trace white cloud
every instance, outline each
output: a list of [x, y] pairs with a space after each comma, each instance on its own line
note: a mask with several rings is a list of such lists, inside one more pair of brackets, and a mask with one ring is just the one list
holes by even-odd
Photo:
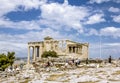
[[66, 5], [70, 4], [68, 2], [68, 0], [64, 0], [64, 4]]
[[120, 3], [120, 0], [89, 0], [90, 5], [91, 4], [95, 3], [100, 4], [102, 3], [111, 1], [116, 3]]
[[91, 16], [87, 19], [89, 20], [84, 23], [88, 24], [93, 24], [103, 22], [105, 22], [105, 19], [103, 18], [104, 14], [96, 14]]
[[111, 7], [110, 7], [108, 11], [116, 13], [116, 12], [120, 12], [120, 9], [119, 8]]
[[100, 3], [111, 1], [109, 0], [91, 0], [88, 2], [92, 4], [93, 3], [101, 4]]
[[113, 21], [119, 23], [120, 23], [120, 15], [116, 16], [111, 16], [113, 17]]
[[13, 35], [9, 34], [5, 34], [5, 33], [0, 35], [1, 42], [2, 41], [6, 41], [13, 42], [17, 43], [15, 42], [21, 43], [19, 42], [23, 43], [27, 43], [29, 41], [38, 41], [43, 39], [44, 37], [49, 35], [50, 36], [54, 38], [65, 38], [63, 37], [69, 38], [67, 36], [69, 35], [65, 34], [60, 34], [60, 32], [59, 31], [55, 31], [49, 28], [44, 29], [39, 31], [32, 31], [22, 34], [17, 34]]
[[[0, 14], [1, 18], [0, 19], [0, 26], [3, 26], [8, 28], [21, 29], [26, 29], [30, 30], [34, 29], [39, 30], [40, 28], [40, 26], [44, 25], [50, 28], [53, 28], [58, 30], [59, 29], [63, 29], [67, 30], [72, 29], [70, 28], [74, 29], [78, 31], [78, 33], [82, 33], [84, 32], [82, 24], [82, 20], [84, 20], [84, 18], [90, 14], [89, 9], [87, 7], [79, 6], [80, 7], [76, 6], [72, 6], [70, 5], [66, 2], [63, 4], [56, 3], [52, 3], [48, 4], [44, 2], [46, 2], [46, 0], [23, 0], [19, 1], [17, 0], [13, 0], [13, 3], [8, 0], [2, 0], [2, 3], [4, 4], [0, 4], [1, 5], [0, 8], [1, 13]], [[39, 9], [40, 8], [42, 12], [41, 13], [40, 20], [28, 21], [14, 22], [8, 19], [7, 19], [4, 17], [3, 16], [8, 13], [12, 11], [19, 11], [21, 10], [17, 8], [20, 6], [22, 6], [24, 10], [22, 11], [26, 11], [33, 8]], [[63, 27], [67, 27], [67, 28], [63, 28]], [[69, 29], [67, 29], [68, 27]]]
[[18, 7], [21, 6], [25, 9], [23, 10], [28, 10], [33, 8], [38, 9], [40, 5], [44, 4], [46, 1], [47, 0], [0, 0], [0, 9], [1, 13], [0, 11], [0, 16], [2, 16], [7, 13], [13, 11], [18, 11], [19, 10]]
[[35, 9], [40, 9], [40, 6], [43, 4], [45, 4], [46, 0], [0, 0], [0, 28], [4, 27], [5, 28], [10, 28], [19, 29], [23, 29], [34, 30], [32, 29], [40, 30], [40, 25], [39, 27], [40, 24], [35, 20], [30, 21], [26, 21], [14, 22], [6, 18], [5, 15], [10, 12], [15, 11], [21, 11], [19, 7], [21, 6], [23, 9], [22, 11], [27, 11], [34, 8]]
[[120, 43], [105, 43], [104, 46], [114, 47], [119, 46], [120, 46]]
[[114, 38], [119, 38], [120, 36], [120, 28], [112, 27], [107, 27], [103, 28], [99, 29], [101, 30], [93, 29], [94, 28], [87, 29], [86, 33], [84, 34], [87, 36], [94, 36], [92, 35], [97, 36], [109, 37]]
[[100, 34], [103, 36], [110, 36], [115, 38], [120, 37], [120, 28], [112, 27], [105, 27], [107, 28], [103, 28], [100, 30]]
[[120, 3], [120, 0], [113, 0], [113, 2]]
[[85, 7], [80, 6], [82, 7], [80, 7], [68, 5], [64, 4], [53, 3], [49, 4], [45, 4], [41, 6], [41, 10], [42, 12], [41, 17], [46, 20], [47, 20], [48, 24], [50, 21], [50, 23], [52, 22], [54, 24], [65, 26], [69, 27], [67, 28], [72, 28], [76, 30], [80, 30], [78, 31], [83, 32], [83, 29], [81, 21], [84, 20], [85, 17], [89, 15], [88, 11], [90, 11]]
[[85, 34], [88, 36], [94, 35], [98, 35], [99, 34], [97, 30], [95, 29], [89, 29], [89, 31]]
[[0, 28], [5, 27], [3, 28], [8, 28], [19, 29], [23, 29], [26, 30], [24, 29], [30, 30], [34, 30], [32, 29], [39, 30], [40, 30], [39, 22], [38, 24], [37, 21], [25, 21], [15, 22], [2, 18], [0, 20]]
[[[38, 9], [39, 9], [40, 5], [41, 5], [45, 4], [47, 0], [22, 0], [22, 1], [21, 5], [25, 7], [25, 10], [28, 10], [33, 8]], [[18, 1], [19, 0], [17, 0], [17, 1]]]
[[1, 0], [0, 3], [0, 9], [1, 13], [0, 11], [0, 16], [2, 16], [7, 13], [11, 11], [15, 10], [16, 6], [16, 4], [14, 4], [14, 1], [6, 0]]
[[17, 43], [6, 41], [0, 41], [0, 47], [1, 45], [0, 52], [1, 53], [7, 53], [8, 51], [12, 52], [11, 51], [15, 52], [15, 55], [21, 57], [27, 57], [27, 44], [25, 43]]

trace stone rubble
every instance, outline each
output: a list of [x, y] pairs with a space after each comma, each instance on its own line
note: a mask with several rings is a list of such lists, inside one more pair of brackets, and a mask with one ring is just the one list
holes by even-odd
[[41, 65], [42, 64], [36, 66], [35, 64], [31, 65], [33, 64], [25, 65], [23, 68], [23, 70], [20, 70], [19, 73], [7, 73], [6, 71], [4, 72], [0, 72], [0, 83], [23, 83], [21, 82], [28, 83], [120, 83], [120, 65], [119, 61], [115, 61], [111, 64], [107, 63], [102, 63], [100, 64], [96, 63], [84, 64], [84, 63], [77, 66], [78, 67], [72, 66], [71, 68], [69, 67], [67, 68], [59, 67], [60, 63], [58, 66], [45, 67]]

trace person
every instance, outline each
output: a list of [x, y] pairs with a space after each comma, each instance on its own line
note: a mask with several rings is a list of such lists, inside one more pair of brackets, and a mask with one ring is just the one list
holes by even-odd
[[68, 62], [65, 63], [65, 68], [69, 67], [68, 66]]
[[10, 66], [10, 70], [13, 70], [13, 66]]
[[20, 68], [22, 71], [23, 68], [23, 64], [20, 64]]
[[75, 61], [75, 66], [76, 66], [80, 65], [80, 61], [81, 60], [77, 59]]
[[72, 59], [73, 64], [74, 63], [74, 59]]
[[77, 62], [78, 64], [79, 66], [81, 62], [79, 58]]
[[109, 55], [108, 62], [111, 63], [112, 57], [111, 59], [111, 55], [110, 57]]
[[49, 67], [50, 66], [50, 62], [48, 61], [47, 63], [47, 67]]
[[86, 60], [86, 64], [88, 64], [88, 57]]

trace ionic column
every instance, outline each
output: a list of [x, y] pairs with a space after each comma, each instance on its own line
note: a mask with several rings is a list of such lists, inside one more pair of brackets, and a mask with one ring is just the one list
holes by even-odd
[[75, 53], [75, 47], [73, 47], [73, 53]]
[[66, 46], [66, 54], [69, 53], [69, 48], [70, 47]]
[[40, 46], [40, 59], [42, 54], [43, 54], [44, 50], [44, 48], [42, 44]]
[[79, 53], [82, 54], [82, 49], [83, 48], [79, 47]]
[[73, 53], [73, 47], [71, 47], [71, 53]]
[[40, 47], [38, 45], [37, 47], [37, 57], [39, 57], [39, 51]]
[[70, 50], [67, 52], [71, 53], [71, 47], [67, 48]]
[[34, 57], [34, 47], [32, 45], [32, 61]]
[[41, 46], [39, 46], [39, 58], [41, 58]]
[[76, 49], [78, 54], [78, 47]]
[[78, 53], [80, 53], [80, 47], [78, 47]]
[[34, 47], [33, 51], [34, 50], [33, 60], [35, 61], [36, 57], [36, 49], [34, 45], [33, 49]]
[[28, 45], [28, 57], [27, 64], [30, 64], [30, 47]]
[[77, 47], [75, 47], [75, 53], [77, 53]]
[[75, 47], [73, 47], [73, 53], [75, 53]]

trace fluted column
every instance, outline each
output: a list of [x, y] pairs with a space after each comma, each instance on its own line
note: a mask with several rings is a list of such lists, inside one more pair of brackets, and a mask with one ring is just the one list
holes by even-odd
[[77, 53], [77, 47], [75, 47], [75, 53]]
[[27, 64], [30, 64], [30, 47], [28, 45], [28, 57]]
[[70, 47], [66, 46], [66, 54], [69, 53], [69, 48]]
[[89, 58], [88, 56], [89, 54], [88, 53], [89, 49], [88, 51], [89, 45], [88, 43], [87, 50], [87, 58]]
[[32, 61], [34, 57], [34, 47], [32, 45]]
[[41, 46], [39, 46], [39, 60], [41, 57]]
[[73, 47], [73, 53], [77, 52], [75, 51], [75, 47]]
[[78, 53], [80, 53], [80, 47], [78, 47]]
[[44, 51], [44, 48], [42, 44], [40, 46], [40, 57], [39, 55], [40, 59]]
[[71, 47], [69, 47], [69, 53], [71, 53]]
[[73, 47], [71, 47], [71, 53], [73, 53]]
[[78, 47], [76, 49], [78, 54]]
[[38, 59], [39, 56], [39, 46], [37, 46], [37, 54], [36, 55]]
[[34, 47], [33, 51], [34, 50], [33, 60], [35, 61], [36, 57], [36, 49], [34, 45], [33, 49]]

